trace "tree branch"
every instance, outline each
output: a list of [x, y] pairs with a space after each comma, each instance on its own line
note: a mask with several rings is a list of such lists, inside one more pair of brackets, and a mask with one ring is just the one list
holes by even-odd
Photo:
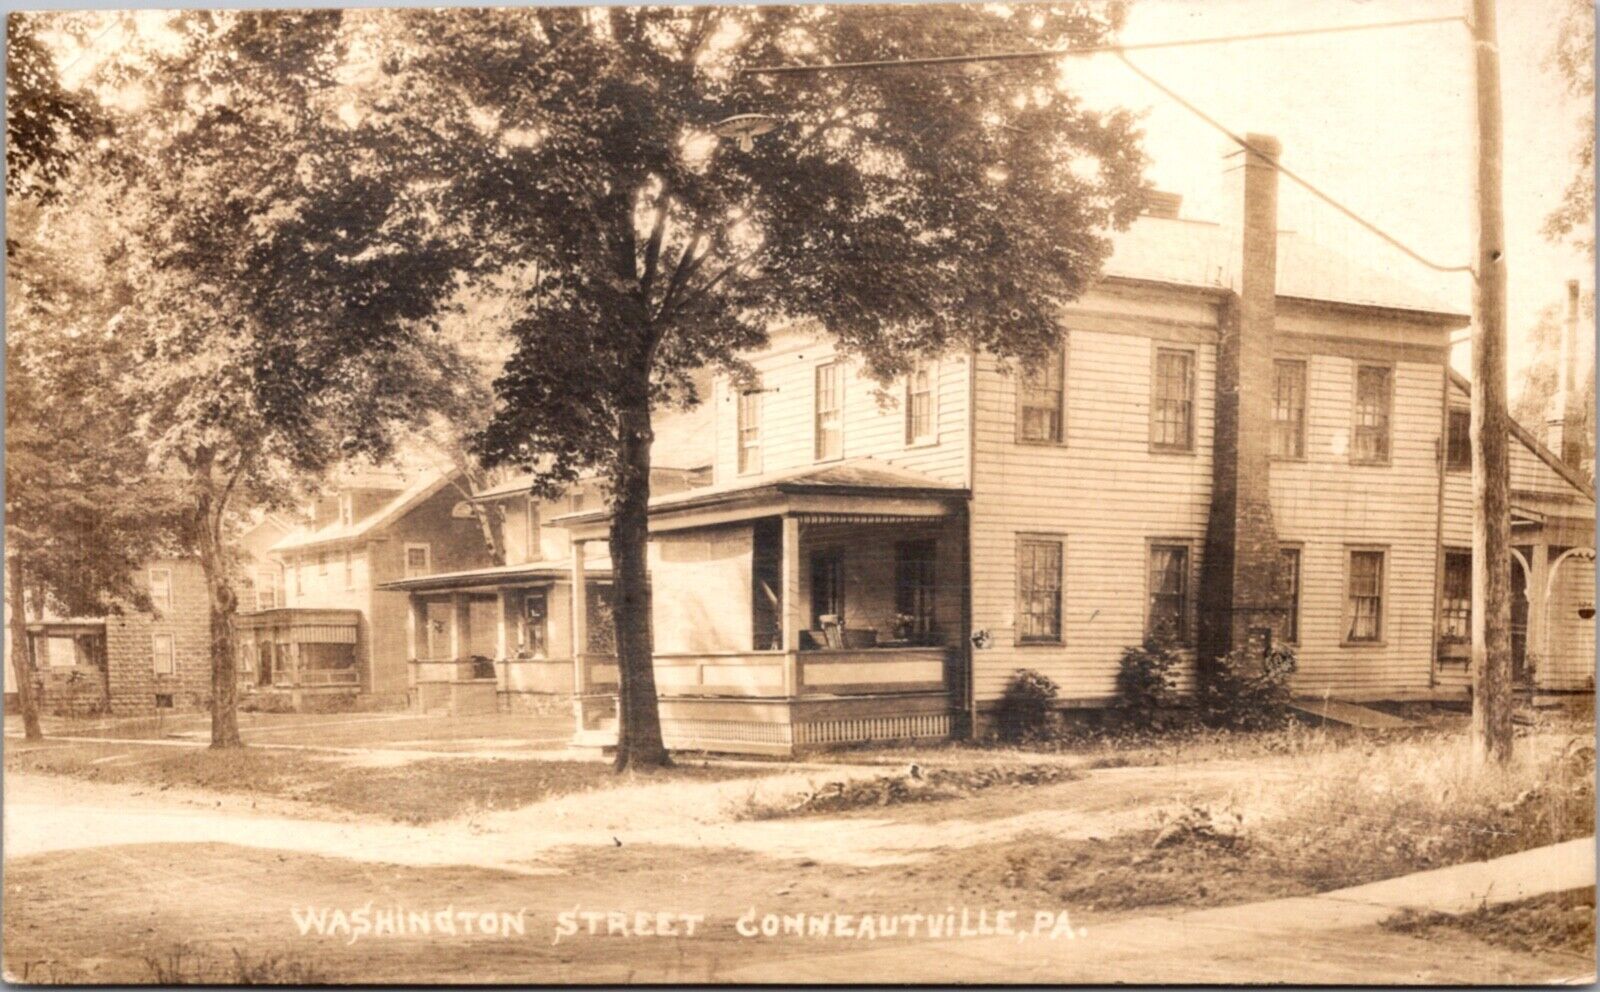
[[670, 187], [664, 186], [659, 196], [655, 217], [645, 250], [644, 271], [640, 280], [640, 292], [641, 302], [647, 315], [649, 315], [651, 294], [656, 275], [671, 202]]

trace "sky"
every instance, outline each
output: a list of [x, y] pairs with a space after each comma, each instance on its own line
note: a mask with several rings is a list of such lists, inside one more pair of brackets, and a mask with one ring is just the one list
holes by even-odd
[[[1474, 88], [1467, 27], [1454, 23], [1369, 32], [1130, 53], [1131, 61], [1235, 132], [1273, 135], [1283, 143], [1282, 163], [1426, 257], [1446, 267], [1473, 262]], [[1509, 361], [1513, 393], [1531, 350], [1521, 340], [1546, 306], [1564, 302], [1568, 278], [1593, 289], [1593, 267], [1583, 252], [1545, 241], [1540, 229], [1573, 174], [1570, 156], [1582, 103], [1567, 96], [1560, 76], [1543, 62], [1558, 29], [1563, 0], [1499, 0], [1504, 115]], [[1129, 71], [1112, 55], [1076, 59], [1068, 68], [1070, 84], [1092, 105], [1120, 105], [1143, 111], [1150, 178], [1158, 188], [1184, 195], [1183, 216], [1220, 220], [1223, 159], [1232, 142]], [[1134, 0], [1121, 40], [1126, 43], [1462, 15], [1464, 0]], [[1280, 225], [1430, 292], [1442, 301], [1471, 312], [1470, 277], [1432, 272], [1375, 238], [1291, 182], [1280, 184]]]

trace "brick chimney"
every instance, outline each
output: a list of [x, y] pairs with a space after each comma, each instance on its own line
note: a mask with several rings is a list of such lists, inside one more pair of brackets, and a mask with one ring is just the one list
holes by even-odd
[[1567, 282], [1567, 313], [1563, 330], [1556, 392], [1548, 408], [1546, 428], [1547, 446], [1569, 465], [1582, 470], [1584, 459], [1584, 435], [1587, 425], [1578, 373], [1579, 361], [1580, 286], [1576, 279]]
[[1278, 140], [1253, 133], [1246, 138], [1250, 148], [1230, 156], [1226, 181], [1238, 191], [1231, 198], [1237, 213], [1227, 224], [1239, 227], [1236, 288], [1224, 301], [1217, 345], [1212, 495], [1199, 602], [1200, 660], [1204, 663], [1247, 644], [1261, 649], [1280, 638], [1287, 612], [1279, 581], [1279, 550], [1270, 500], [1271, 403], [1273, 398], [1277, 241]]

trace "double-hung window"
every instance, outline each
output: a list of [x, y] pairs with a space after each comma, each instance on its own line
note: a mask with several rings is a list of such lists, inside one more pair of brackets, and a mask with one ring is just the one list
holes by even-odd
[[1297, 547], [1282, 547], [1279, 552], [1279, 578], [1283, 600], [1287, 611], [1282, 632], [1286, 642], [1296, 645], [1299, 641], [1298, 623], [1300, 610], [1301, 586], [1301, 550]]
[[1158, 451], [1185, 452], [1194, 450], [1195, 353], [1191, 350], [1158, 346], [1155, 353], [1152, 384], [1150, 439], [1152, 449]]
[[1018, 390], [1017, 441], [1027, 443], [1060, 443], [1064, 437], [1065, 363], [1065, 349], [1058, 346], [1051, 349], [1038, 366], [1024, 369], [1019, 377]]
[[542, 532], [540, 511], [538, 502], [530, 496], [526, 501], [525, 513], [526, 552], [525, 557], [527, 561], [537, 561], [542, 559]]
[[1280, 360], [1275, 362], [1275, 384], [1274, 389], [1272, 451], [1275, 457], [1289, 459], [1304, 459], [1306, 448], [1306, 395], [1307, 363], [1300, 360]]
[[1445, 554], [1439, 625], [1439, 637], [1442, 644], [1469, 643], [1471, 638], [1472, 581], [1471, 554], [1467, 551], [1452, 551]]
[[1373, 644], [1382, 642], [1385, 587], [1385, 552], [1377, 549], [1356, 549], [1349, 552], [1347, 572], [1347, 617], [1345, 643], [1353, 644]]
[[932, 362], [922, 361], [913, 368], [907, 378], [905, 408], [905, 443], [909, 446], [932, 443], [935, 439], [935, 370]]
[[1356, 373], [1356, 381], [1352, 438], [1352, 460], [1359, 464], [1388, 464], [1391, 453], [1391, 424], [1393, 369], [1385, 365], [1358, 365]]
[[170, 675], [175, 673], [175, 651], [173, 635], [165, 633], [152, 634], [152, 648], [153, 670], [156, 675]]
[[737, 466], [739, 474], [759, 474], [762, 470], [762, 394], [760, 385], [737, 393]]
[[1149, 547], [1149, 555], [1147, 579], [1148, 600], [1146, 636], [1163, 644], [1189, 644], [1189, 548], [1186, 544], [1166, 543], [1152, 543]]
[[1470, 472], [1472, 463], [1471, 436], [1471, 414], [1469, 409], [1451, 409], [1448, 414], [1447, 431], [1446, 467], [1449, 472]]
[[1060, 539], [1037, 537], [1019, 537], [1016, 543], [1018, 583], [1017, 640], [1022, 643], [1059, 643], [1062, 639], [1062, 594], [1064, 547]]
[[814, 456], [817, 461], [835, 460], [843, 456], [843, 385], [842, 366], [837, 362], [827, 362], [816, 367], [814, 385]]
[[172, 610], [172, 588], [173, 574], [171, 568], [150, 568], [149, 573], [149, 595], [152, 606], [160, 613], [165, 614]]

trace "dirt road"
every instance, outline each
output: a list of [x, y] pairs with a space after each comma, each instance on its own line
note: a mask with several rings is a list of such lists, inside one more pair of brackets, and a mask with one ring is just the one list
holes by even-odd
[[[943, 951], [1002, 920], [1040, 932], [1040, 948], [1130, 925], [1142, 914], [1064, 905], [1007, 881], [1006, 838], [1085, 843], [1148, 825], [1157, 810], [1231, 794], [1282, 771], [1272, 762], [1215, 762], [1194, 766], [1106, 769], [1060, 785], [997, 791], [947, 803], [893, 807], [834, 817], [752, 821], [735, 818], [753, 798], [770, 798], [844, 775], [872, 775], [882, 769], [802, 769], [753, 782], [678, 782], [561, 799], [420, 828], [337, 816], [291, 804], [17, 775], [6, 779], [6, 970], [12, 979], [97, 982], [232, 978], [244, 966], [256, 980], [545, 982], [710, 981], [738, 976], [842, 981], [920, 976], [949, 981], [1000, 980], [992, 964]], [[1528, 981], [1571, 974], [1574, 962], [1532, 955], [1514, 959], [1463, 937], [1448, 947], [1369, 928], [1329, 935], [1320, 980], [1373, 977], [1369, 962], [1349, 948], [1358, 943], [1388, 956], [1401, 982], [1424, 976]], [[893, 974], [836, 973], [822, 965], [875, 942]], [[1220, 961], [1233, 960], [1260, 941], [1244, 933], [1208, 951]], [[1149, 980], [1156, 972], [1124, 961], [1127, 972], [1099, 979]]]

